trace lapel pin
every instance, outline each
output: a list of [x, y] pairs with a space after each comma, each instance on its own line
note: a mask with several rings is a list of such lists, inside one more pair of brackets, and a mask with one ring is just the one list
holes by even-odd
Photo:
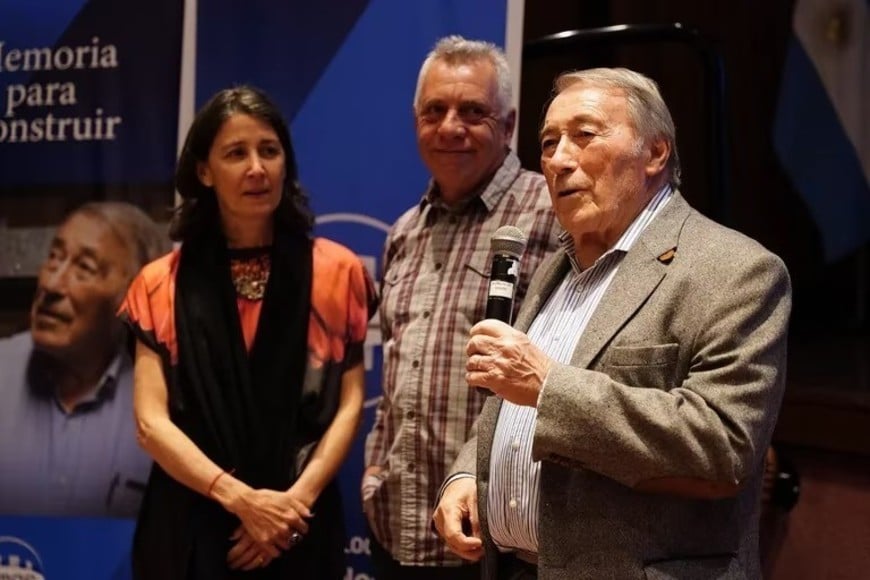
[[662, 263], [666, 265], [670, 263], [673, 259], [676, 253], [676, 246], [659, 255], [657, 259]]

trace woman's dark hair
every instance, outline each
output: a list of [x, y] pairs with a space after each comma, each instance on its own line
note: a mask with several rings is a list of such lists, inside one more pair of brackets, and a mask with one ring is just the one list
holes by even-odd
[[183, 241], [195, 236], [205, 228], [215, 227], [219, 219], [217, 202], [215, 192], [200, 181], [198, 174], [198, 164], [206, 161], [215, 138], [224, 122], [234, 114], [242, 113], [264, 121], [275, 131], [284, 150], [285, 160], [285, 178], [281, 199], [275, 213], [275, 228], [310, 235], [314, 221], [306, 195], [299, 184], [295, 156], [288, 128], [278, 108], [261, 90], [248, 86], [241, 86], [219, 91], [198, 111], [187, 134], [178, 162], [175, 175], [175, 186], [182, 199], [170, 223], [170, 237], [175, 241]]

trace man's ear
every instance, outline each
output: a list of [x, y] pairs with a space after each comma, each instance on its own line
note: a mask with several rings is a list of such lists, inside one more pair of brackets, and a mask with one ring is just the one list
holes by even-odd
[[648, 146], [648, 153], [649, 157], [647, 161], [645, 169], [647, 176], [653, 177], [664, 171], [666, 167], [671, 154], [671, 145], [665, 139], [659, 138], [654, 138]]
[[506, 141], [510, 142], [513, 136], [514, 131], [516, 126], [516, 119], [517, 115], [516, 110], [512, 108], [507, 114], [504, 121], [505, 125], [505, 131]]
[[213, 180], [211, 172], [206, 163], [202, 162], [197, 162], [197, 176], [199, 180], [204, 186], [209, 187], [213, 187]]

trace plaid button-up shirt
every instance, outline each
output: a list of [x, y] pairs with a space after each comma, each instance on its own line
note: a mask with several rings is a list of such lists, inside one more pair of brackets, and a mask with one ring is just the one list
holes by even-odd
[[449, 208], [439, 201], [436, 189], [432, 185], [422, 201], [399, 218], [388, 236], [385, 248], [381, 314], [384, 361], [383, 396], [366, 443], [366, 464], [383, 466], [381, 481], [366, 507], [374, 535], [400, 563], [437, 566], [461, 563], [449, 553], [432, 527], [431, 516], [437, 492], [483, 405], [485, 396], [465, 383], [466, 344], [471, 326], [484, 317], [491, 261], [490, 240], [495, 231], [503, 225], [515, 225], [527, 235], [528, 243], [522, 259], [514, 306], [517, 311], [532, 275], [546, 254], [558, 248], [560, 228], [556, 221], [543, 176], [523, 170], [516, 155], [509, 153], [500, 169], [482, 191], [458, 207]]

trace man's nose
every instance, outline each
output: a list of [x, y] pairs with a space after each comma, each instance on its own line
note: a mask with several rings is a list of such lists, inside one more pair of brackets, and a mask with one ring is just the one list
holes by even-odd
[[575, 148], [568, 137], [561, 136], [552, 155], [547, 162], [551, 169], [556, 173], [570, 172], [576, 169], [578, 164]]
[[39, 285], [44, 291], [55, 294], [63, 294], [67, 286], [71, 267], [69, 261], [63, 261], [53, 265], [51, 268], [45, 268], [39, 280]]
[[466, 126], [459, 114], [458, 110], [451, 108], [446, 113], [439, 125], [439, 132], [447, 136], [464, 136], [466, 130]]

